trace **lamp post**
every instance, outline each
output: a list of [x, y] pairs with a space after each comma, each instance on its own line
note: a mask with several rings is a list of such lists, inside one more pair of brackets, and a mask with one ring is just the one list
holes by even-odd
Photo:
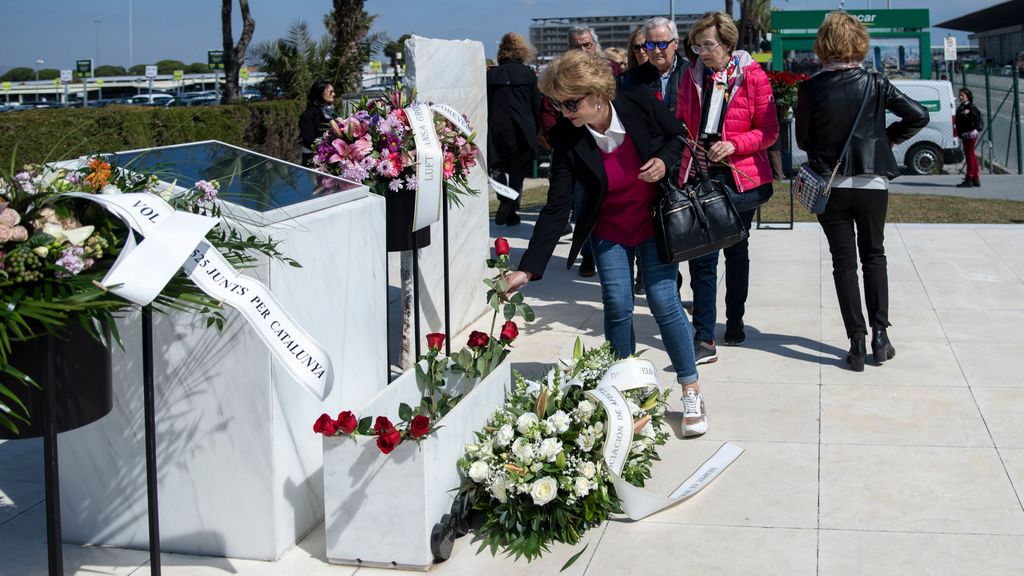
[[39, 80], [39, 67], [45, 63], [46, 62], [42, 59], [36, 59], [35, 61], [36, 65], [35, 72], [35, 79], [37, 83]]
[[95, 76], [95, 67], [99, 65], [100, 34], [101, 26], [100, 26], [104, 20], [98, 19], [92, 21], [96, 26], [96, 45], [95, 58], [93, 66], [93, 76]]

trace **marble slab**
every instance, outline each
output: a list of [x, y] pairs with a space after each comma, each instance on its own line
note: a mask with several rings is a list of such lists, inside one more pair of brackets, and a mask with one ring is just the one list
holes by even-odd
[[[311, 430], [317, 416], [366, 403], [387, 385], [384, 199], [371, 196], [318, 210], [260, 231], [282, 241], [278, 248], [301, 263], [301, 268], [264, 260], [246, 272], [265, 283], [294, 318], [325, 348], [332, 360], [334, 375], [331, 391], [323, 402], [316, 400], [281, 367], [240, 315], [227, 309], [225, 330], [206, 328], [204, 320], [180, 313], [154, 316], [154, 342], [161, 541], [165, 552], [276, 560], [319, 522], [323, 515], [322, 451], [320, 437]], [[136, 548], [148, 547], [142, 394], [141, 331], [138, 313], [118, 323], [126, 349], [115, 351], [115, 405], [111, 414], [94, 424], [61, 436], [62, 508], [66, 541]]]
[[[482, 42], [470, 40], [442, 40], [414, 36], [405, 43], [408, 62], [407, 79], [416, 92], [418, 100], [447, 104], [468, 116], [482, 154], [486, 153], [487, 130], [486, 65]], [[471, 171], [470, 186], [481, 193], [477, 196], [464, 198], [461, 207], [452, 206], [449, 213], [450, 335], [458, 334], [487, 311], [486, 288], [482, 281], [487, 272], [485, 261], [492, 252], [488, 226], [488, 190], [486, 173], [479, 167]], [[421, 340], [427, 333], [444, 331], [443, 253], [442, 224], [438, 222], [431, 226], [431, 245], [419, 251]], [[408, 321], [404, 331], [402, 367], [412, 366], [415, 334], [413, 323]], [[411, 257], [407, 255], [402, 260], [403, 296], [406, 311], [411, 310]], [[452, 350], [460, 349], [465, 342], [452, 342]]]

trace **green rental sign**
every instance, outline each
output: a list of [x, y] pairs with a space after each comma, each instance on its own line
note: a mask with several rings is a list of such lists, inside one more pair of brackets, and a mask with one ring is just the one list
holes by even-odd
[[223, 50], [208, 50], [208, 65], [210, 70], [224, 70], [224, 54]]
[[[929, 11], [925, 9], [892, 9], [890, 10], [848, 10], [847, 12], [869, 28], [890, 29], [925, 29], [930, 27]], [[771, 15], [771, 22], [773, 31], [778, 32], [784, 30], [818, 30], [825, 17], [832, 11], [773, 11]]]
[[93, 63], [91, 59], [84, 59], [82, 60], [76, 60], [76, 70], [75, 68], [76, 77], [81, 78], [86, 78], [92, 76], [92, 69]]

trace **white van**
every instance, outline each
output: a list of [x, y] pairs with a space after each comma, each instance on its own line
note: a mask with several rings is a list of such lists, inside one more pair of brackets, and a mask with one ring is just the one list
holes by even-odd
[[152, 94], [139, 94], [130, 98], [127, 104], [134, 105], [157, 106], [163, 106], [175, 98], [172, 94], [158, 93], [154, 93]]
[[[956, 105], [956, 99], [951, 82], [944, 80], [895, 80], [889, 80], [894, 86], [910, 98], [916, 100], [926, 108], [930, 115], [930, 123], [912, 138], [893, 148], [897, 163], [905, 168], [906, 173], [918, 175], [930, 174], [942, 171], [943, 163], [955, 163], [963, 161], [963, 152], [954, 130], [954, 120]], [[793, 163], [794, 169], [806, 160], [806, 153], [796, 146], [795, 131], [795, 123], [792, 123]], [[887, 113], [886, 125], [898, 120], [896, 116]]]

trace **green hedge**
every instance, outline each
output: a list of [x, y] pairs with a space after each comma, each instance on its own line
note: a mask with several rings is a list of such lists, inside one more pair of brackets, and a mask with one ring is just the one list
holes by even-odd
[[298, 163], [301, 159], [298, 126], [298, 118], [303, 108], [302, 102], [290, 100], [215, 106], [164, 108], [115, 105], [98, 109], [45, 109], [0, 113], [0, 162], [7, 168], [16, 146], [16, 165], [73, 158], [93, 153], [105, 153], [206, 140], [217, 140], [286, 160]]

